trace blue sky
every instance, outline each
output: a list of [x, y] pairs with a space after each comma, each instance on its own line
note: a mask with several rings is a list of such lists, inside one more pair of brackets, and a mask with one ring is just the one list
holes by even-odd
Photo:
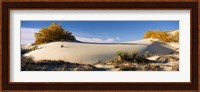
[[61, 25], [64, 29], [70, 31], [78, 40], [88, 42], [108, 43], [113, 43], [126, 42], [143, 39], [143, 36], [146, 31], [151, 30], [159, 30], [163, 31], [170, 30], [175, 30], [179, 29], [179, 21], [21, 21], [21, 41], [23, 44], [26, 43], [30, 43], [34, 42], [34, 33], [39, 31], [42, 28], [48, 27], [52, 22], [54, 22]]

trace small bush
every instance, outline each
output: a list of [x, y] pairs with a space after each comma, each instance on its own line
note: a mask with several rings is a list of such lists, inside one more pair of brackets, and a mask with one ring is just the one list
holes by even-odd
[[21, 49], [21, 55], [22, 55], [31, 51], [31, 49]]
[[26, 49], [22, 48], [21, 49], [21, 55], [22, 55], [31, 51], [38, 49], [38, 47], [39, 46], [35, 45], [30, 48], [24, 48]]
[[65, 46], [61, 45], [61, 49], [62, 48]]
[[138, 53], [136, 52], [134, 52], [130, 54], [131, 58], [136, 58], [138, 55]]
[[150, 38], [159, 39], [160, 41], [167, 42], [179, 42], [179, 32], [177, 32], [173, 35], [168, 34], [168, 32], [166, 31], [152, 30], [147, 31], [144, 35], [144, 37], [145, 39]]
[[123, 61], [127, 59], [128, 57], [128, 53], [123, 51], [118, 51], [117, 54], [121, 59]]
[[175, 35], [172, 36], [171, 39], [172, 42], [179, 42], [179, 32], [176, 32]]
[[143, 63], [141, 64], [147, 63], [145, 58], [141, 56], [140, 56], [136, 58], [136, 63]]
[[123, 61], [121, 56], [118, 56], [117, 59], [118, 62], [122, 62]]
[[33, 58], [32, 57], [28, 57], [22, 56], [21, 59], [22, 62], [33, 62]]
[[118, 51], [117, 54], [118, 55], [116, 59], [118, 60], [116, 61], [124, 62], [128, 62], [141, 63], [145, 63], [146, 60], [144, 56], [139, 56], [137, 52], [132, 52], [134, 53], [129, 54], [126, 52], [122, 51]]
[[31, 48], [31, 51], [38, 49], [38, 47], [39, 46], [35, 45]]
[[150, 53], [147, 51], [144, 52], [144, 57], [147, 57], [145, 58], [150, 57]]
[[120, 67], [119, 67], [121, 71], [136, 71], [137, 69], [137, 67], [129, 66], [122, 66]]
[[136, 52], [134, 52], [130, 54], [131, 61], [133, 62], [137, 62], [137, 59], [136, 58], [138, 57], [138, 53]]

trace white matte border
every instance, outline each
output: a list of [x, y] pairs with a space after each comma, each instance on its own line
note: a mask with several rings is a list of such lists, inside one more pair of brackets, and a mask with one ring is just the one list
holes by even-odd
[[[190, 82], [190, 10], [10, 10], [10, 82]], [[105, 20], [124, 20], [128, 21], [132, 20], [151, 21], [155, 20], [157, 21], [161, 20], [162, 21], [166, 20], [167, 21], [174, 20], [179, 21], [180, 39], [180, 44], [179, 71], [116, 71], [87, 71], [89, 72], [83, 71], [84, 72], [78, 71], [25, 71], [21, 71], [21, 62], [20, 57], [21, 59], [20, 49], [21, 51], [20, 44], [20, 21], [24, 20], [54, 20], [58, 21], [77, 20], [100, 20], [98, 21]]]

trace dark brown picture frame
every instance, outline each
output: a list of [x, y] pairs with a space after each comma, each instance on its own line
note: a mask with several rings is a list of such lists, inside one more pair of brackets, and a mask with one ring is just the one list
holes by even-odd
[[[2, 57], [2, 89], [5, 90], [142, 90], [196, 90], [198, 89], [198, 2], [164, 2], [166, 3], [160, 2], [3, 2], [2, 5]], [[99, 83], [95, 82], [89, 83], [85, 82], [71, 83], [73, 82], [58, 83], [60, 82], [46, 83], [43, 82], [39, 83], [40, 82], [34, 83], [14, 83], [9, 81], [10, 75], [9, 67], [10, 61], [10, 35], [9, 11], [13, 9], [18, 10], [32, 10], [36, 9], [43, 10], [47, 9], [56, 10], [64, 9], [79, 10], [83, 10], [87, 9], [92, 10], [102, 10], [106, 9], [117, 10], [130, 10], [134, 9], [149, 10], [189, 10], [191, 11], [191, 31], [190, 29], [191, 35], [191, 45], [190, 43], [191, 48], [190, 53], [191, 51], [191, 61], [187, 61], [191, 63], [191, 82], [184, 83], [172, 82], [166, 83], [162, 82], [158, 83], [150, 82], [152, 83], [143, 82], [145, 83], [132, 83], [134, 82], [129, 83], [123, 82], [124, 83], [119, 82], [115, 83], [103, 82]]]

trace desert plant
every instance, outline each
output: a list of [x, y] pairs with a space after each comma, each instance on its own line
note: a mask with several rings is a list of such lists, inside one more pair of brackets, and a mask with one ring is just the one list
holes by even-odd
[[38, 49], [38, 45], [34, 45], [31, 49], [31, 51]]
[[150, 57], [150, 55], [149, 51], [145, 51], [144, 53], [144, 57], [147, 57], [145, 58]]
[[171, 38], [172, 42], [179, 42], [179, 32], [176, 32], [175, 35], [174, 34]]
[[152, 30], [148, 30], [150, 31], [145, 32], [144, 36], [145, 40], [147, 38], [157, 38], [158, 35], [156, 34], [160, 31]]
[[61, 41], [61, 39], [66, 40], [67, 40], [71, 41], [76, 40], [74, 36], [73, 36], [71, 32], [67, 31], [66, 31], [59, 25], [55, 23], [52, 23], [51, 25], [46, 28], [42, 28], [38, 33], [35, 33], [35, 44], [39, 44], [51, 42], [56, 41]]
[[136, 62], [137, 61], [136, 58], [138, 57], [138, 53], [137, 52], [133, 52], [129, 55], [132, 61], [132, 62]]
[[106, 71], [103, 69], [99, 69], [94, 66], [86, 64], [80, 64], [67, 62], [60, 60], [43, 60], [35, 62], [32, 57], [26, 57], [22, 56], [21, 59], [21, 71]]
[[34, 45], [30, 48], [21, 48], [21, 55], [22, 55], [31, 51], [38, 49], [38, 46], [36, 45]]
[[159, 39], [160, 41], [167, 42], [178, 42], [179, 40], [179, 32], [176, 32], [175, 35], [172, 35], [167, 32], [169, 31], [164, 31], [154, 30], [150, 30], [146, 32], [145, 32], [144, 36], [145, 40], [146, 38], [150, 38]]
[[119, 56], [115, 59], [119, 62], [122, 62], [123, 61], [121, 56]]
[[61, 45], [61, 49], [62, 48], [65, 46]]
[[123, 61], [127, 59], [128, 57], [128, 53], [123, 51], [118, 51], [117, 54], [121, 59]]
[[127, 62], [140, 63], [146, 63], [146, 57], [142, 56], [138, 56], [140, 55], [136, 52], [134, 52], [130, 54], [126, 52], [122, 51], [118, 51], [117, 53], [118, 57], [117, 56], [116, 60], [122, 62]]
[[33, 62], [33, 58], [31, 57], [22, 56], [21, 58], [21, 62]]
[[[65, 47], [64, 46], [62, 43], [61, 48]], [[61, 41], [63, 43], [64, 40], [62, 38]]]
[[22, 49], [21, 47], [21, 55], [22, 55], [31, 51], [31, 49]]
[[136, 71], [137, 69], [137, 67], [131, 66], [121, 66], [119, 67], [121, 71]]
[[145, 57], [141, 56], [138, 56], [136, 59], [136, 63], [141, 63], [139, 64], [143, 63], [141, 64], [147, 63]]
[[131, 58], [135, 58], [139, 55], [138, 54], [137, 52], [134, 52], [130, 54], [131, 56]]

